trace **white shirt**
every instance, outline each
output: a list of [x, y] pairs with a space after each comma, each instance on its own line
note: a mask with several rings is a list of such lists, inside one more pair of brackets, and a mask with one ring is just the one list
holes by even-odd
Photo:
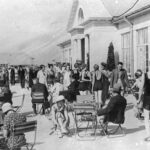
[[39, 83], [47, 85], [46, 84], [46, 73], [45, 75], [41, 69], [39, 72], [38, 70], [37, 77], [39, 79]]

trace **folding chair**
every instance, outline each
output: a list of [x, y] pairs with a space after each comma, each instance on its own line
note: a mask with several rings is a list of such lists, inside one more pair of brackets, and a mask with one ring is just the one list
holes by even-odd
[[[28, 150], [32, 150], [35, 144], [36, 140], [37, 125], [37, 121], [28, 121], [30, 122], [20, 123], [13, 126], [12, 133], [11, 133], [14, 138], [15, 135], [19, 135], [23, 133], [34, 132], [34, 139], [33, 143], [27, 143], [27, 142], [19, 147], [19, 148], [24, 147], [28, 148], [26, 149]], [[14, 149], [12, 145], [12, 149], [10, 150], [13, 150]]]
[[13, 108], [16, 112], [21, 111], [21, 110], [23, 107], [25, 98], [25, 94], [22, 95], [22, 100], [20, 105], [16, 106], [12, 106]]
[[[103, 120], [101, 118], [99, 122], [100, 123], [100, 127], [101, 127], [103, 133], [109, 137], [111, 136], [109, 135], [113, 135], [116, 134], [119, 130], [120, 128], [120, 131], [123, 133], [118, 136], [124, 136], [126, 135], [124, 130], [122, 126], [123, 122], [124, 124], [125, 118], [124, 116], [125, 112], [126, 106], [121, 106], [118, 110], [117, 115], [116, 113], [116, 117], [112, 122], [111, 117], [109, 117], [106, 115]], [[116, 126], [115, 129], [113, 129], [109, 130], [109, 127], [110, 123]], [[112, 114], [113, 114], [113, 110], [112, 112], [109, 113]], [[103, 124], [104, 121], [104, 126]]]
[[[74, 111], [74, 115], [72, 116], [74, 116], [75, 126], [75, 136], [81, 138], [78, 140], [84, 140], [85, 137], [87, 137], [87, 132], [89, 129], [93, 129], [94, 131], [92, 135], [94, 135], [94, 138], [91, 138], [91, 137], [87, 140], [95, 140], [96, 138], [97, 121], [96, 110], [96, 106], [94, 101], [93, 100], [93, 95], [87, 95], [83, 96], [77, 96], [77, 102], [74, 103], [73, 107]], [[79, 130], [85, 130], [85, 134], [83, 135], [81, 135]], [[85, 124], [86, 122], [86, 126], [85, 127], [81, 127], [80, 128], [79, 123], [81, 124]], [[90, 123], [92, 123], [91, 127], [90, 124]]]
[[38, 92], [33, 92], [32, 95], [32, 103], [37, 104], [37, 105], [42, 104], [42, 106], [39, 112], [40, 114], [43, 108], [44, 112], [46, 111], [45, 106], [46, 105], [44, 105], [46, 101], [45, 100], [44, 93]]

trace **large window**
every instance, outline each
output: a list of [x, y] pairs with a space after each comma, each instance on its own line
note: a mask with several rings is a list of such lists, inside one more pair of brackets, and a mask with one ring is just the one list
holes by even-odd
[[138, 69], [140, 69], [144, 71], [144, 72], [148, 71], [148, 56], [149, 58], [148, 54], [149, 56], [148, 49], [148, 28], [143, 28], [139, 30], [137, 30], [137, 65]]
[[130, 73], [131, 71], [131, 51], [130, 44], [131, 46], [130, 41], [130, 32], [126, 32], [128, 33], [122, 34], [122, 45], [123, 59], [124, 67], [128, 70], [126, 71]]

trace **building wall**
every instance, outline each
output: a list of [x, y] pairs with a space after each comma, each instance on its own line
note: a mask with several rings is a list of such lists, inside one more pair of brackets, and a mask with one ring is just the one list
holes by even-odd
[[[138, 55], [137, 40], [137, 31], [140, 29], [147, 28], [148, 30], [148, 41], [147, 45], [148, 43], [149, 61], [149, 65], [150, 63], [150, 14], [146, 14], [138, 17], [136, 17], [130, 21], [133, 23], [133, 53], [134, 53], [133, 57], [134, 61], [133, 60], [134, 64], [134, 73], [138, 68], [139, 70], [138, 65]], [[128, 32], [132, 33], [131, 32], [131, 27], [125, 22], [121, 22], [123, 23], [120, 23], [118, 27], [118, 31], [120, 35]], [[123, 51], [122, 52], [123, 54]]]
[[102, 62], [107, 62], [107, 57], [109, 44], [112, 42], [113, 42], [114, 47], [114, 51], [118, 52], [121, 59], [121, 47], [120, 42], [121, 44], [121, 39], [119, 34], [117, 30], [114, 26], [108, 26], [106, 27], [94, 27], [91, 34], [90, 35], [90, 70], [94, 70], [93, 69], [94, 64], [98, 64], [98, 65]]

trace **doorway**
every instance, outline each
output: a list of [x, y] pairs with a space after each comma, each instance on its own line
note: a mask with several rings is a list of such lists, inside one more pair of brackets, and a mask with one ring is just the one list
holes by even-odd
[[85, 62], [85, 39], [83, 39], [85, 38], [81, 39], [81, 60], [84, 64]]

